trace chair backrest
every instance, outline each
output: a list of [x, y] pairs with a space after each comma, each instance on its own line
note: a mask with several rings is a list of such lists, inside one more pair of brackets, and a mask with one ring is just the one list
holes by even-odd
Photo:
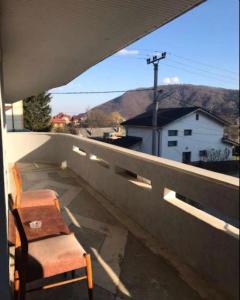
[[19, 208], [20, 207], [20, 203], [22, 191], [22, 180], [21, 176], [20, 171], [16, 163], [15, 163], [13, 167], [12, 168], [13, 177], [16, 191], [16, 196], [14, 200], [14, 206], [15, 208]]
[[11, 246], [16, 244], [16, 229], [14, 217], [12, 211], [9, 210], [8, 215], [8, 242], [10, 246], [11, 244]]

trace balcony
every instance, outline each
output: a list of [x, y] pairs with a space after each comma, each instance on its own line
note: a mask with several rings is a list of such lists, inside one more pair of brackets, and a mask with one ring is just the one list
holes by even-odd
[[[238, 299], [239, 220], [238, 179], [175, 162], [132, 151], [87, 139], [65, 134], [41, 133], [7, 133], [7, 159], [9, 163], [19, 162], [23, 176], [25, 190], [45, 187], [56, 190], [59, 194], [62, 205], [62, 212], [67, 223], [83, 245], [92, 254], [95, 286], [95, 299], [135, 299], [139, 300], [172, 299]], [[72, 286], [34, 293], [29, 295], [28, 299], [41, 299], [57, 297], [60, 299], [87, 299], [81, 284], [77, 283]]]

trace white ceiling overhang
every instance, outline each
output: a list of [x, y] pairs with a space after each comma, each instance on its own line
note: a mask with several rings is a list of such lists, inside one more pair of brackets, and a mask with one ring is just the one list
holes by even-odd
[[1, 39], [2, 61], [3, 91], [4, 100], [10, 102], [59, 86], [66, 84], [84, 71], [115, 52], [194, 7], [204, 0], [1, 0]]

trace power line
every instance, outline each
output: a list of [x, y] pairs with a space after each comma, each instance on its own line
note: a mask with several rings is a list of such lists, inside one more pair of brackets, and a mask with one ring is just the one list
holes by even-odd
[[[221, 77], [225, 79], [226, 81], [226, 75], [216, 73], [209, 70], [197, 68], [193, 67], [198, 71], [203, 72], [208, 74], [210, 73], [214, 76]], [[181, 62], [178, 61], [170, 58], [170, 61], [174, 62], [181, 65], [186, 66], [192, 68], [190, 67], [194, 68], [189, 64], [188, 64]], [[227, 75], [227, 80], [237, 81], [237, 78], [230, 76], [232, 75]]]
[[[224, 81], [228, 81], [229, 82], [234, 83], [239, 80], [238, 79], [229, 74], [217, 73], [210, 70], [197, 67], [192, 64], [180, 62], [176, 60], [170, 58], [171, 61], [184, 66], [185, 66], [192, 69], [190, 70], [197, 70], [193, 72], [198, 75], [203, 76], [205, 77], [203, 78], [215, 79], [224, 83]], [[122, 56], [121, 58], [131, 59], [138, 60], [144, 60], [148, 58], [149, 56], [150, 55], [146, 55], [145, 57], [135, 57], [125, 56], [127, 57]], [[208, 76], [198, 73], [196, 73], [196, 71], [203, 72], [207, 74], [208, 74]], [[174, 55], [173, 54], [169, 52], [170, 55]], [[141, 54], [136, 54], [136, 56], [140, 55]], [[239, 73], [236, 73], [237, 77], [238, 76], [237, 74]], [[235, 73], [233, 72], [232, 72], [233, 74]], [[120, 56], [115, 56], [118, 57]]]
[[213, 77], [212, 78], [201, 73], [196, 72], [188, 69], [172, 65], [167, 64], [163, 64], [166, 66], [181, 70], [182, 70], [189, 73], [196, 75], [203, 76], [201, 77], [207, 78], [214, 79], [222, 83], [224, 83], [226, 82], [218, 78], [214, 77], [212, 76], [214, 75], [209, 75]]
[[204, 62], [199, 62], [199, 61], [184, 57], [171, 53], [169, 54], [180, 58], [181, 58], [185, 60], [188, 60], [198, 64], [204, 65], [208, 67], [217, 69], [221, 70], [225, 72], [229, 72], [230, 73], [239, 75], [239, 73], [235, 71], [233, 71], [220, 67], [209, 64], [203, 63]]
[[[205, 69], [197, 67], [192, 64], [181, 62], [177, 60], [170, 58], [170, 61], [174, 62], [178, 64], [182, 65], [200, 72], [203, 72], [209, 75], [209, 76], [206, 77], [213, 76], [217, 78], [220, 78], [229, 81], [234, 82], [238, 81], [238, 78], [237, 78], [232, 75], [221, 73], [217, 73], [212, 71], [208, 69]], [[145, 58], [141, 57], [142, 58], [136, 57], [128, 57], [134, 59], [139, 59], [143, 60]], [[239, 74], [237, 72], [235, 76], [239, 76]], [[170, 53], [169, 53], [170, 55], [172, 54]], [[146, 58], [148, 57], [147, 55]], [[175, 54], [174, 56], [176, 56]]]
[[128, 90], [117, 90], [101, 91], [85, 91], [69, 92], [53, 92], [50, 94], [59, 95], [67, 95], [84, 94], [103, 94], [120, 93], [131, 92], [135, 92], [150, 91], [154, 89], [152, 88], [143, 88], [145, 89]]
[[[229, 72], [230, 73], [239, 75], [239, 72], [234, 71], [224, 68], [214, 65], [205, 63], [198, 60], [192, 59], [188, 57], [185, 57], [181, 55], [176, 54], [172, 52], [167, 52], [167, 54], [172, 55], [179, 58], [189, 61], [194, 62], [192, 63], [203, 65], [208, 67], [217, 69], [225, 72]], [[144, 51], [159, 52], [163, 50], [149, 49], [137, 49], [135, 50]]]

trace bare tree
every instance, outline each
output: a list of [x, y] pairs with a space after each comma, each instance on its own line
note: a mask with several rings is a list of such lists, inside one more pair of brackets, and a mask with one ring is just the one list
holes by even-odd
[[94, 110], [88, 110], [90, 111], [86, 112], [86, 123], [87, 127], [93, 128], [100, 127], [105, 127], [112, 126], [110, 115], [109, 115], [101, 110], [97, 109], [92, 109]]
[[120, 126], [121, 122], [123, 122], [125, 120], [121, 114], [119, 112], [115, 111], [116, 112], [112, 112], [110, 115], [110, 119], [112, 123], [112, 126]]
[[228, 160], [229, 156], [231, 151], [227, 148], [223, 149], [225, 150], [221, 150], [211, 149], [207, 150], [207, 161], [223, 161]]

